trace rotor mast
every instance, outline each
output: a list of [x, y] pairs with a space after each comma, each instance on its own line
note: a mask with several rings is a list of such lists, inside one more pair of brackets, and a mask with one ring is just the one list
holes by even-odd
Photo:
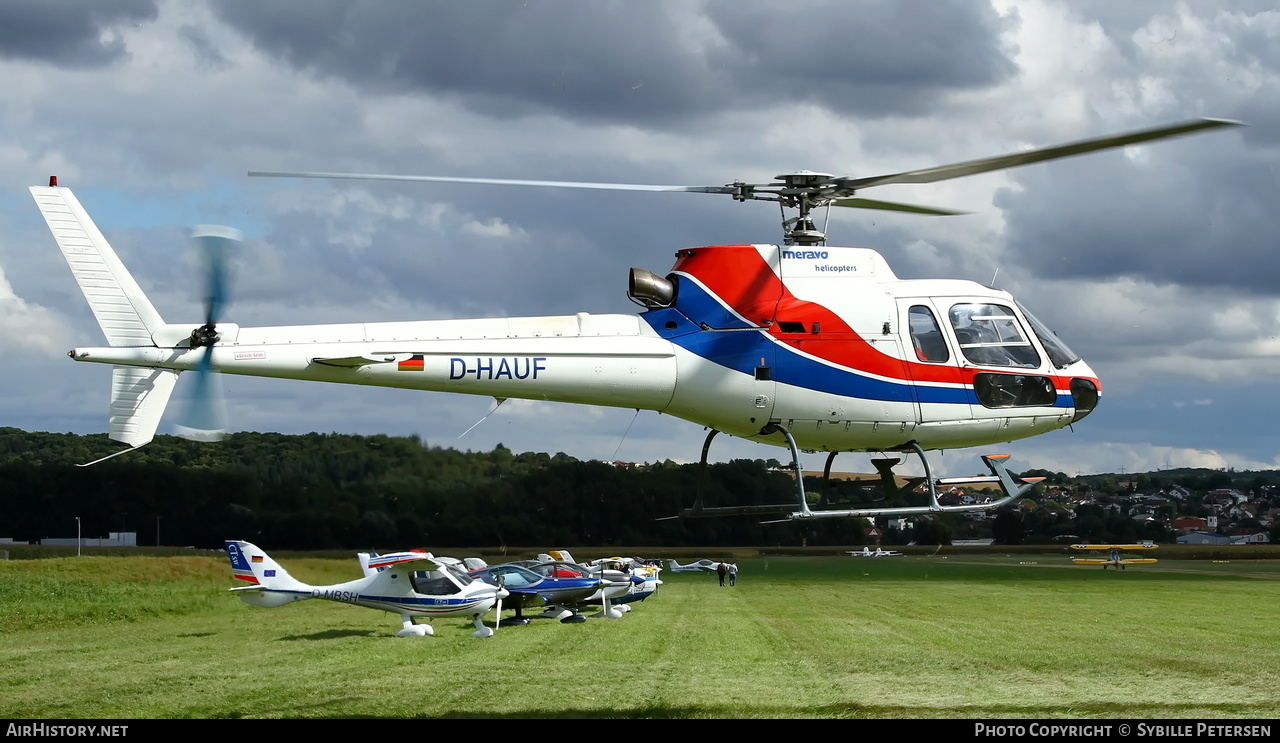
[[826, 237], [824, 232], [817, 229], [811, 216], [811, 212], [814, 207], [826, 206], [831, 202], [831, 198], [824, 187], [834, 176], [830, 174], [802, 170], [795, 173], [777, 175], [774, 179], [785, 184], [779, 192], [779, 199], [784, 215], [787, 208], [795, 208], [798, 212], [797, 216], [783, 220], [784, 244], [807, 246], [825, 244]]

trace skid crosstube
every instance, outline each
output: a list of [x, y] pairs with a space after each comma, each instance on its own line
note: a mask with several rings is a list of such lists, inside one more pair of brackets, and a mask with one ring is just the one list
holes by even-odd
[[[810, 508], [805, 495], [798, 449], [790, 433], [781, 424], [772, 424], [773, 431], [784, 434], [792, 453], [792, 466], [797, 484], [798, 503], [707, 507], [702, 503], [708, 451], [711, 441], [719, 432], [712, 429], [704, 442], [698, 491], [693, 506], [670, 518], [687, 518], [746, 515], [778, 515], [783, 517], [766, 523], [812, 519], [919, 515], [992, 511], [1016, 501], [1044, 479], [1040, 477], [1016, 477], [1005, 467], [1010, 455], [983, 455], [982, 459], [992, 475], [933, 479], [925, 452], [917, 443], [911, 441], [909, 448], [920, 458], [925, 470], [924, 478], [911, 478], [901, 489], [897, 485], [891, 469], [903, 460], [894, 458], [872, 460], [880, 474], [884, 490], [889, 494], [912, 489], [922, 482], [928, 485], [929, 504], [922, 506], [815, 510]], [[999, 484], [1004, 496], [990, 503], [947, 506], [938, 503], [938, 488], [959, 485], [974, 485]], [[827, 460], [824, 477], [828, 478], [834, 453]]]

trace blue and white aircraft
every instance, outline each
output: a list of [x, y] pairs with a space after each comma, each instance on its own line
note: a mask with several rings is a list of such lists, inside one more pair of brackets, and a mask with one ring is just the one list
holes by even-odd
[[[631, 611], [629, 604], [643, 601], [654, 594], [662, 583], [660, 575], [662, 569], [660, 561], [643, 559], [636, 557], [610, 557], [593, 560], [585, 566], [594, 571], [619, 571], [631, 577], [631, 585], [627, 594], [613, 602], [621, 612]], [[561, 559], [576, 563], [566, 550], [552, 551], [551, 556], [559, 555]]]
[[324, 586], [313, 586], [295, 579], [259, 547], [245, 541], [225, 540], [225, 547], [235, 579], [247, 583], [230, 589], [244, 602], [255, 606], [273, 608], [308, 599], [326, 599], [400, 614], [403, 628], [395, 634], [402, 637], [434, 635], [432, 625], [416, 623], [417, 618], [465, 617], [472, 620], [476, 628], [472, 637], [491, 637], [495, 630], [482, 622], [483, 615], [496, 606], [501, 612], [501, 600], [509, 594], [506, 590], [475, 579], [455, 567], [436, 561], [429, 552], [401, 552], [385, 555], [362, 553], [358, 555], [364, 577], [343, 583]]
[[522, 612], [526, 607], [554, 611], [548, 618], [558, 618], [565, 623], [585, 622], [585, 617], [576, 610], [582, 606], [598, 602], [600, 590], [612, 583], [597, 576], [591, 576], [580, 570], [549, 571], [544, 575], [533, 571], [523, 563], [508, 563], [471, 571], [470, 576], [494, 585], [500, 585], [510, 593], [509, 605], [517, 612], [512, 619], [500, 621], [500, 624], [528, 624]]

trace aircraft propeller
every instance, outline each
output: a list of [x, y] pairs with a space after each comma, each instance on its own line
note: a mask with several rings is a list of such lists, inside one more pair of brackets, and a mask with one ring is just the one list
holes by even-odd
[[205, 306], [205, 324], [193, 330], [190, 339], [190, 348], [205, 348], [195, 372], [195, 380], [188, 408], [177, 427], [178, 436], [195, 441], [217, 441], [223, 438], [226, 428], [225, 401], [218, 376], [213, 373], [213, 347], [220, 339], [216, 325], [227, 300], [227, 267], [231, 249], [242, 240], [241, 233], [233, 228], [217, 225], [199, 225], [193, 229], [192, 238], [203, 258], [206, 283], [204, 296]]
[[497, 593], [496, 591], [497, 601], [495, 607], [495, 616], [494, 629], [495, 633], [501, 624], [502, 602], [503, 598], [510, 594], [505, 589], [503, 576], [499, 575], [497, 578]]

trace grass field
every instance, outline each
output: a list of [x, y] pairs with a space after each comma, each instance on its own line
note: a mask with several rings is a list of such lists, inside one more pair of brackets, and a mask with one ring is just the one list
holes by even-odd
[[[715, 718], [1280, 718], [1280, 561], [1165, 560], [1119, 573], [1072, 565], [1063, 555], [910, 555], [901, 558], [769, 557], [742, 560], [739, 586], [719, 588], [714, 576], [666, 573], [659, 593], [623, 618], [569, 626], [546, 620], [477, 641], [464, 620], [438, 621], [434, 638], [397, 638], [398, 617], [361, 608], [313, 600], [270, 611], [246, 606], [225, 591], [232, 583], [224, 556], [202, 554], [180, 557], [95, 557], [0, 561], [0, 717], [17, 718], [646, 717]], [[358, 577], [357, 561], [285, 557], [280, 560], [299, 579], [322, 584]]]

